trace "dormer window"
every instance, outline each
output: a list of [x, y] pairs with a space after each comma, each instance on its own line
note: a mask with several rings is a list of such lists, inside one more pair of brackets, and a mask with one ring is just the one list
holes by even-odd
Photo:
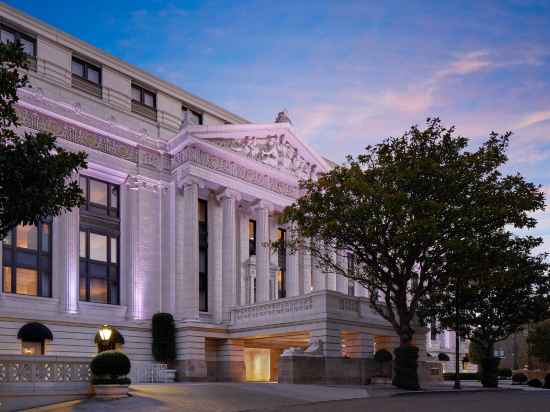
[[183, 121], [186, 122], [191, 125], [202, 125], [203, 123], [203, 114], [199, 112], [189, 108], [182, 106], [182, 109]]

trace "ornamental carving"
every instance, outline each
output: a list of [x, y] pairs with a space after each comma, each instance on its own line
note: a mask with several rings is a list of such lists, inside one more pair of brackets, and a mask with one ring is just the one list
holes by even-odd
[[118, 141], [109, 137], [95, 133], [81, 127], [75, 126], [42, 113], [32, 111], [26, 108], [19, 106], [14, 107], [21, 125], [37, 131], [50, 133], [59, 138], [124, 159], [134, 163], [138, 163], [138, 152], [136, 148], [130, 145]]
[[280, 181], [268, 175], [246, 167], [232, 161], [218, 157], [193, 146], [188, 146], [174, 156], [174, 168], [186, 162], [190, 162], [199, 166], [214, 170], [262, 187], [277, 193], [296, 198], [299, 197], [299, 188]]
[[300, 179], [305, 179], [314, 178], [317, 173], [317, 166], [307, 161], [304, 157], [299, 154], [299, 150], [288, 141], [283, 133], [280, 135], [270, 135], [266, 137], [260, 138], [252, 136], [247, 136], [242, 139], [224, 139], [220, 138], [208, 139], [208, 141], [222, 147], [241, 154], [251, 159], [268, 165], [282, 171], [290, 173]]

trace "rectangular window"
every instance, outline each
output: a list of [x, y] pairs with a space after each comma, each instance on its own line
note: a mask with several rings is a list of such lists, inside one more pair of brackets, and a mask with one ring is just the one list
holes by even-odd
[[80, 271], [80, 277], [79, 290], [80, 300], [105, 304], [119, 304], [119, 279], [120, 275], [119, 260], [119, 243], [120, 229], [119, 206], [119, 186], [85, 176], [80, 176], [80, 185], [84, 193], [85, 203], [80, 210], [80, 235], [79, 239]]
[[199, 198], [198, 205], [199, 235], [199, 310], [204, 312], [208, 311], [208, 233], [207, 210], [207, 202]]
[[286, 298], [286, 244], [285, 246], [286, 239], [286, 231], [283, 229], [277, 229], [277, 241], [279, 242], [278, 255], [278, 260], [279, 270], [276, 275], [277, 289], [277, 298]]
[[132, 109], [133, 112], [150, 119], [156, 121], [157, 117], [156, 104], [156, 94], [153, 92], [146, 89], [141, 86], [133, 83], [131, 87]]
[[28, 56], [32, 57], [36, 57], [36, 40], [29, 36], [11, 28], [3, 26], [0, 26], [0, 42], [5, 43], [13, 43], [19, 41], [24, 51]]
[[249, 242], [249, 256], [256, 255], [256, 221], [254, 220], [249, 220], [248, 230]]
[[92, 94], [98, 97], [102, 97], [101, 78], [101, 69], [97, 66], [73, 56], [71, 64], [72, 78], [72, 87], [90, 94]]
[[3, 277], [2, 285], [4, 293], [11, 293], [35, 296], [51, 297], [51, 222], [43, 222], [38, 225], [19, 225], [7, 235], [3, 242], [3, 251], [2, 255], [3, 265], [2, 273]]
[[203, 114], [199, 112], [183, 106], [182, 111], [183, 121], [187, 120], [187, 124], [194, 125], [202, 125], [203, 123]]

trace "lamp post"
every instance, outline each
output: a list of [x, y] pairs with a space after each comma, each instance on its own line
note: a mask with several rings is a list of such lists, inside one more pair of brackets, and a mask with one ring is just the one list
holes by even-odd
[[99, 334], [101, 341], [102, 345], [102, 348], [107, 348], [112, 335], [112, 328], [105, 324], [99, 329]]
[[461, 389], [460, 374], [460, 341], [459, 336], [460, 322], [460, 318], [459, 305], [460, 307], [459, 298], [459, 292], [458, 277], [456, 278], [455, 293], [455, 376], [454, 389], [459, 390]]

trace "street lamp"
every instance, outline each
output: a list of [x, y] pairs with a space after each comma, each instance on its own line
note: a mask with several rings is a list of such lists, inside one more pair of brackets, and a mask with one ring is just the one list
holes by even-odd
[[107, 343], [110, 339], [112, 334], [112, 330], [111, 327], [105, 324], [99, 329], [99, 333], [101, 340], [105, 343]]

